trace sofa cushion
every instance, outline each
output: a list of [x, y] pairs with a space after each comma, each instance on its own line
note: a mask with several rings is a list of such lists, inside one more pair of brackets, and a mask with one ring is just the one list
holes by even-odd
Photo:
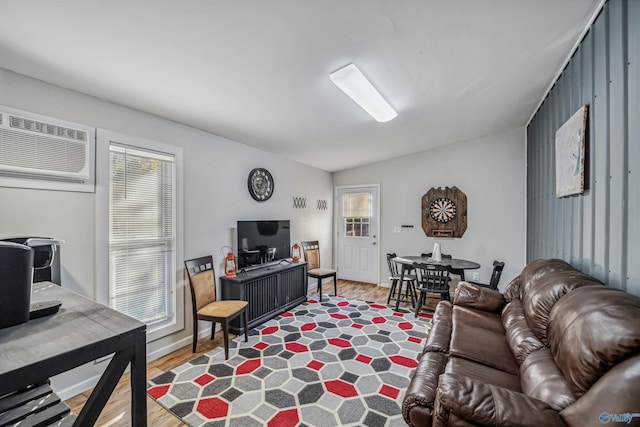
[[452, 305], [450, 301], [442, 301], [437, 304], [434, 314], [432, 326], [427, 337], [423, 352], [427, 352], [434, 351], [446, 353], [449, 351], [452, 327]]
[[539, 280], [548, 275], [563, 271], [577, 271], [576, 269], [565, 261], [558, 259], [540, 259], [531, 262], [524, 268], [520, 275], [520, 295], [519, 299], [523, 299], [529, 289], [534, 288]]
[[499, 314], [471, 308], [457, 306], [453, 306], [453, 323], [463, 325], [485, 329], [493, 331], [497, 333], [504, 334], [505, 330], [502, 324], [501, 318]]
[[612, 367], [624, 359], [640, 352], [640, 298], [606, 286], [586, 286], [574, 290], [558, 301], [554, 306], [549, 317], [548, 337], [550, 350], [560, 370], [568, 381], [573, 393], [579, 398], [603, 375]]
[[539, 279], [536, 286], [529, 288], [522, 300], [522, 305], [527, 322], [535, 334], [543, 343], [548, 344], [547, 335], [548, 321], [549, 315], [553, 307], [561, 297], [577, 288], [585, 286], [603, 286], [602, 282], [590, 276], [578, 271], [567, 270], [569, 271], [560, 271], [554, 274], [545, 276]]
[[456, 356], [464, 358], [516, 375], [519, 373], [519, 367], [508, 346], [504, 334], [481, 328], [464, 324], [459, 324], [454, 321], [452, 332], [452, 337], [450, 347], [450, 354]]
[[464, 281], [460, 281], [456, 287], [454, 295], [454, 304], [458, 306], [465, 306], [491, 312], [497, 312], [501, 310], [505, 304], [504, 295], [497, 291], [479, 286]]
[[505, 335], [510, 349], [517, 360], [521, 364], [529, 354], [544, 347], [545, 346], [536, 336], [528, 325], [524, 315], [523, 309], [520, 300], [515, 300], [506, 305], [502, 315], [503, 323], [506, 330]]
[[520, 377], [494, 368], [459, 357], [451, 356], [445, 368], [445, 373], [452, 373], [461, 375], [486, 383], [516, 391], [521, 391], [521, 386]]
[[522, 391], [529, 396], [533, 397], [546, 402], [553, 408], [560, 411], [575, 402], [575, 397], [571, 391], [568, 383], [558, 368], [549, 349], [543, 348], [530, 354], [521, 365], [520, 372]]

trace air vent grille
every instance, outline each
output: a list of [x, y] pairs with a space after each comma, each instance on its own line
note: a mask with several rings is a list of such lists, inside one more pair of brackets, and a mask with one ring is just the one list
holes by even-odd
[[0, 169], [5, 169], [9, 171], [20, 172], [23, 168], [30, 169], [33, 174], [41, 171], [45, 174], [51, 174], [63, 177], [67, 174], [82, 174], [86, 164], [87, 148], [85, 143], [18, 131], [12, 129], [0, 128]]
[[[86, 131], [69, 128], [20, 117], [11, 115], [9, 125], [10, 127], [44, 134], [86, 142], [87, 140], [87, 133]], [[1, 123], [1, 117], [0, 119], [0, 125]]]

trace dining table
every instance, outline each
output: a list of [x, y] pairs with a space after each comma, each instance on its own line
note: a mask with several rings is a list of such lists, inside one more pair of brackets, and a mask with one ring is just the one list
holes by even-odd
[[[473, 261], [463, 259], [455, 258], [442, 257], [440, 261], [435, 261], [432, 257], [417, 255], [408, 255], [404, 256], [398, 256], [392, 259], [401, 266], [400, 279], [398, 284], [399, 288], [397, 294], [396, 305], [395, 310], [399, 310], [400, 299], [402, 294], [402, 287], [404, 283], [405, 272], [413, 269], [413, 263], [422, 263], [438, 265], [446, 265], [450, 266], [452, 270], [457, 270], [461, 272], [460, 276], [461, 280], [465, 280], [464, 270], [478, 269], [482, 266], [478, 263]], [[412, 298], [412, 305], [415, 306]]]

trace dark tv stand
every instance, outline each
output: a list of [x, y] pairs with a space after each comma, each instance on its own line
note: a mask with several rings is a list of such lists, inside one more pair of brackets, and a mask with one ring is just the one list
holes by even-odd
[[[279, 263], [240, 272], [234, 278], [220, 277], [222, 300], [244, 300], [249, 302], [247, 309], [249, 329], [259, 325], [276, 316], [302, 303], [307, 301], [307, 282], [306, 277], [307, 267], [305, 262], [293, 263]], [[236, 318], [230, 322], [229, 330], [236, 335], [244, 334], [244, 329], [240, 319]]]

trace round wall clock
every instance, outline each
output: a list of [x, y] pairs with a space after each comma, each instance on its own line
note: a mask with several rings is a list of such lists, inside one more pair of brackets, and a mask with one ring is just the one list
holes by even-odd
[[263, 168], [255, 168], [249, 173], [248, 180], [248, 190], [253, 199], [257, 201], [266, 201], [272, 196], [274, 189], [274, 181], [269, 171]]
[[429, 213], [432, 219], [441, 223], [446, 223], [450, 221], [455, 218], [457, 212], [457, 208], [455, 202], [448, 198], [442, 197], [434, 200], [431, 204], [429, 209]]

